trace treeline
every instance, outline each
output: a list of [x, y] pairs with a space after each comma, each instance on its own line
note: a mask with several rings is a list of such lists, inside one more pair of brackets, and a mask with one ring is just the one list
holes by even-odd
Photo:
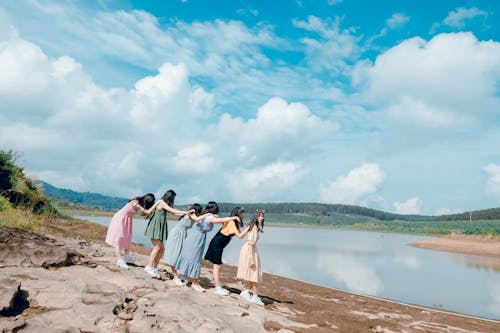
[[[95, 193], [85, 192], [78, 192], [67, 189], [61, 189], [53, 186], [41, 180], [37, 180], [36, 183], [41, 185], [42, 192], [54, 200], [65, 202], [64, 201], [78, 204], [86, 207], [90, 209], [107, 210], [117, 210], [124, 206], [127, 203], [128, 199], [117, 197], [103, 195]], [[59, 204], [60, 206], [64, 206], [64, 204]]]
[[458, 214], [442, 215], [435, 218], [436, 220], [451, 221], [456, 221], [463, 220], [461, 221], [476, 220], [496, 220], [500, 219], [500, 208], [493, 208], [489, 209], [479, 210], [468, 212], [460, 213]]
[[[359, 206], [339, 204], [309, 203], [254, 203], [250, 204], [238, 204], [243, 206], [247, 212], [251, 212], [257, 209], [263, 209], [275, 214], [304, 215], [316, 217], [323, 216], [337, 216], [338, 214], [360, 216], [371, 218], [383, 221], [391, 221], [395, 220], [408, 221], [414, 221], [431, 220], [435, 217], [420, 215], [409, 215], [395, 214]], [[231, 211], [232, 208], [237, 205], [232, 203], [220, 203], [221, 211], [226, 212]]]
[[36, 214], [58, 215], [59, 214], [48, 198], [39, 192], [37, 186], [30, 179], [25, 176], [23, 169], [15, 164], [15, 154], [11, 151], [6, 151], [0, 150], [0, 211], [7, 210], [13, 208], [25, 208]]

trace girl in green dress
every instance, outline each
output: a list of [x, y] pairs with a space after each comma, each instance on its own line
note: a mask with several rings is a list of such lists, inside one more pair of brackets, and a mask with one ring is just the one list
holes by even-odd
[[192, 210], [184, 211], [173, 208], [176, 194], [174, 190], [168, 190], [159, 201], [158, 201], [149, 209], [145, 213], [149, 215], [154, 212], [145, 230], [145, 235], [151, 239], [153, 246], [148, 263], [145, 267], [144, 270], [154, 278], [160, 278], [158, 266], [160, 259], [163, 255], [164, 251], [164, 240], [168, 238], [167, 212], [179, 216], [192, 213]]

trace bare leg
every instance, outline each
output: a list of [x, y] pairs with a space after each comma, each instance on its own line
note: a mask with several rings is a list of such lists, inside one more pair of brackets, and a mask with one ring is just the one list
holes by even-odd
[[[122, 257], [120, 253], [120, 249], [117, 247], [115, 247], [115, 254], [117, 261], [121, 259], [122, 259]], [[124, 253], [127, 253], [127, 250], [125, 250], [126, 252]]]
[[153, 244], [153, 248], [150, 255], [147, 266], [154, 267], [156, 259], [157, 256], [160, 251], [160, 244], [158, 243], [163, 243], [160, 241], [155, 239], [151, 239], [151, 241]]
[[220, 267], [221, 265], [214, 264], [213, 267], [213, 275], [214, 283], [215, 287], [219, 287], [220, 286], [219, 275]]
[[199, 280], [194, 278], [190, 281], [192, 281], [192, 283], [191, 287], [194, 289], [198, 291], [205, 291], [205, 289], [199, 284]]
[[157, 268], [159, 264], [160, 260], [163, 256], [164, 252], [164, 245], [163, 241], [159, 240], [158, 239], [159, 245], [159, 250], [154, 261], [154, 265], [153, 267]]

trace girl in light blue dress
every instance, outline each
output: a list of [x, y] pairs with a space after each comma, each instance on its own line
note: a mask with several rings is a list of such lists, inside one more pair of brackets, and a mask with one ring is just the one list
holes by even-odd
[[[179, 279], [177, 271], [175, 268], [175, 264], [181, 252], [182, 246], [184, 242], [187, 235], [187, 231], [193, 226], [193, 220], [189, 217], [193, 214], [189, 214], [182, 216], [171, 231], [169, 236], [166, 242], [165, 249], [165, 253], [164, 260], [165, 264], [171, 268], [174, 276], [173, 280], [176, 284], [180, 285], [185, 284]], [[195, 202], [189, 210], [194, 210], [194, 215], [199, 216], [203, 207], [199, 204]]]
[[199, 283], [199, 279], [201, 268], [201, 262], [206, 240], [206, 234], [212, 230], [214, 223], [220, 223], [221, 224], [230, 221], [234, 221], [239, 222], [239, 216], [234, 216], [223, 218], [215, 217], [219, 210], [216, 202], [211, 201], [207, 205], [200, 216], [191, 215], [191, 218], [195, 220], [196, 224], [188, 230], [187, 235], [182, 246], [181, 252], [175, 264], [178, 275], [192, 280], [192, 288], [198, 291], [204, 292], [205, 290]]

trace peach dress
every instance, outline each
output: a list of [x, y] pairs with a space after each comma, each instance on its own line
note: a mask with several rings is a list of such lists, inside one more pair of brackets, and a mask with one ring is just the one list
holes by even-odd
[[[247, 240], [240, 250], [239, 262], [237, 272], [237, 278], [242, 280], [261, 283], [263, 278], [261, 263], [259, 255], [256, 245], [259, 238], [259, 233], [258, 228], [254, 226], [247, 236]], [[254, 257], [255, 269], [251, 269], [250, 266], [251, 258]]]
[[137, 200], [133, 200], [128, 202], [124, 207], [114, 214], [108, 228], [106, 237], [105, 242], [110, 245], [121, 250], [124, 249], [129, 249], [131, 244], [132, 230], [132, 218], [133, 214], [138, 210], [132, 206], [133, 203], [137, 203]]

